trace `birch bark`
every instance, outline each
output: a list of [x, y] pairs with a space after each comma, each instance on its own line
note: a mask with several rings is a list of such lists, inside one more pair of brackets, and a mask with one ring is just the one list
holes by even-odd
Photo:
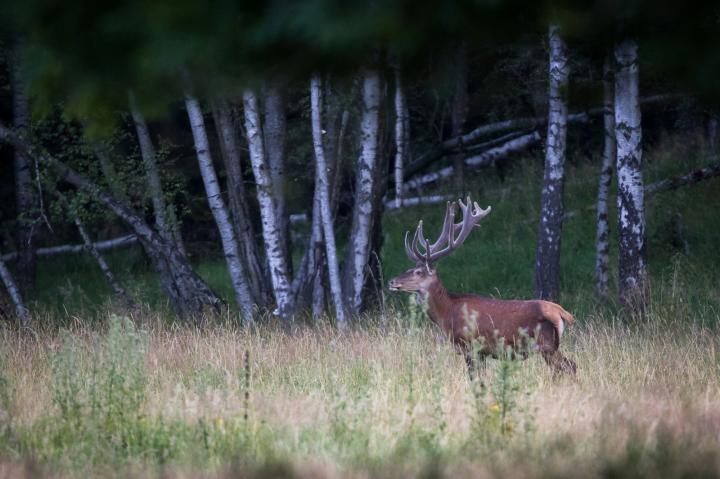
[[373, 216], [373, 196], [375, 175], [378, 153], [379, 134], [380, 80], [379, 73], [375, 70], [366, 70], [363, 75], [362, 98], [361, 137], [361, 144], [357, 170], [355, 190], [355, 201], [348, 254], [344, 275], [346, 284], [343, 289], [346, 296], [346, 305], [352, 314], [360, 313], [363, 303], [363, 288], [366, 276], [369, 257]]
[[213, 107], [213, 115], [218, 134], [220, 147], [225, 165], [227, 177], [227, 186], [230, 211], [253, 296], [258, 304], [263, 306], [267, 305], [268, 291], [260, 254], [257, 247], [253, 225], [250, 219], [249, 207], [247, 203], [247, 194], [244, 183], [241, 163], [240, 144], [237, 132], [229, 105], [224, 101], [215, 101]]
[[19, 289], [9, 270], [2, 259], [0, 259], [0, 277], [13, 303], [16, 314], [20, 322], [21, 326], [25, 327], [28, 325], [29, 317], [29, 312], [24, 303]]
[[319, 192], [318, 196], [322, 226], [330, 285], [336, 316], [337, 326], [343, 329], [346, 325], [346, 318], [343, 303], [343, 295], [338, 263], [330, 196], [330, 186], [328, 180], [328, 167], [325, 157], [322, 129], [322, 82], [318, 76], [314, 76], [311, 81], [310, 91], [311, 95], [311, 111], [313, 143], [316, 160], [316, 188]]
[[608, 203], [609, 191], [613, 173], [613, 166], [616, 161], [615, 123], [614, 110], [614, 73], [612, 65], [612, 60], [609, 55], [605, 60], [603, 70], [603, 115], [604, 137], [602, 163], [599, 179], [597, 204], [596, 259], [595, 271], [596, 281], [596, 291], [599, 296], [604, 297], [608, 294], [609, 241]]
[[264, 114], [263, 135], [265, 143], [265, 149], [272, 185], [273, 196], [275, 200], [277, 221], [283, 252], [288, 270], [288, 276], [292, 277], [292, 264], [290, 252], [291, 248], [289, 234], [289, 224], [286, 211], [285, 186], [285, 165], [287, 122], [285, 107], [285, 99], [281, 87], [277, 84], [271, 83], [264, 89]]
[[626, 39], [615, 46], [616, 71], [615, 78], [615, 115], [617, 154], [617, 165], [619, 257], [619, 296], [622, 303], [632, 309], [644, 310], [647, 292], [646, 249], [644, 199], [644, 192], [642, 172], [642, 134], [639, 89], [638, 47], [634, 40]]
[[269, 165], [266, 156], [256, 94], [250, 90], [246, 90], [243, 94], [245, 125], [253, 171], [256, 182], [257, 194], [260, 207], [263, 235], [272, 284], [279, 315], [286, 320], [291, 317], [293, 304], [288, 272], [287, 261], [281, 228], [278, 223], [277, 208], [274, 196], [274, 189]]
[[566, 45], [556, 24], [549, 27], [549, 86], [548, 129], [546, 141], [545, 168], [541, 198], [540, 222], [535, 264], [534, 293], [536, 298], [551, 300], [557, 300], [560, 288], [559, 279], [559, 267], [563, 212], [562, 198], [564, 183], [564, 166], [566, 151], [567, 121], [568, 112], [567, 105], [567, 92], [569, 69]]
[[221, 191], [210, 153], [208, 138], [201, 107], [197, 99], [190, 94], [186, 92], [185, 101], [194, 141], [195, 148], [209, 204], [220, 234], [228, 270], [238, 306], [241, 312], [243, 320], [250, 325], [253, 321], [253, 303], [244, 268], [240, 258], [238, 243]]

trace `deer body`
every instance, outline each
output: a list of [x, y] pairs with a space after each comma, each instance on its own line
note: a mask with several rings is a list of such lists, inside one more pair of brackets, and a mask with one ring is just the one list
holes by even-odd
[[[575, 363], [561, 354], [559, 350], [560, 340], [566, 326], [574, 321], [573, 316], [558, 304], [540, 300], [500, 300], [472, 294], [462, 294], [448, 293], [441, 281], [432, 262], [450, 253], [462, 243], [477, 221], [489, 213], [491, 209], [482, 210], [475, 203], [473, 212], [469, 210], [472, 206], [469, 197], [467, 203], [458, 202], [463, 212], [463, 223], [454, 224], [454, 203], [449, 203], [440, 239], [433, 244], [422, 237], [422, 221], [418, 227], [412, 245], [408, 243], [406, 234], [406, 251], [409, 257], [416, 261], [416, 266], [390, 281], [389, 286], [390, 290], [413, 292], [426, 304], [428, 314], [465, 357], [471, 374], [475, 367], [475, 359], [472, 354], [474, 342], [480, 342], [478, 350], [481, 359], [498, 354], [499, 343], [509, 347], [524, 357], [528, 351], [528, 339], [532, 337], [534, 348], [538, 350], [549, 366], [556, 372], [575, 373]], [[419, 251], [417, 244], [424, 246], [425, 252]], [[440, 250], [447, 241], [448, 246]]]

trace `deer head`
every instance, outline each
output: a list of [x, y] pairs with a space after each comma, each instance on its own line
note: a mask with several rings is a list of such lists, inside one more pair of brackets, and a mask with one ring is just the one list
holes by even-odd
[[[489, 206], [484, 210], [468, 196], [465, 203], [460, 199], [455, 202], [448, 202], [441, 232], [437, 240], [433, 244], [424, 236], [422, 219], [418, 224], [413, 239], [409, 242], [409, 231], [405, 236], [405, 250], [409, 258], [415, 262], [415, 267], [390, 280], [389, 289], [395, 291], [418, 292], [426, 292], [437, 279], [436, 270], [434, 265], [436, 261], [450, 254], [462, 245], [478, 222], [490, 213], [491, 209]], [[459, 223], [455, 223], [455, 214], [458, 205], [462, 213], [462, 219]]]

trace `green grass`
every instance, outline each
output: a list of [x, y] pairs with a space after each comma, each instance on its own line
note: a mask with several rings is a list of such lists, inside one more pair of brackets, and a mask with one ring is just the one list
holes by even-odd
[[[567, 170], [566, 209], [580, 212], [565, 223], [561, 263], [562, 303], [578, 317], [563, 339], [562, 350], [579, 364], [578, 380], [554, 380], [541, 359], [492, 361], [485, 375], [486, 389], [468, 380], [463, 361], [404, 295], [389, 293], [384, 320], [371, 311], [345, 335], [323, 323], [286, 330], [265, 322], [252, 330], [239, 329], [229, 313], [201, 330], [171, 323], [157, 282], [136, 248], [107, 255], [122, 282], [138, 300], [149, 305], [130, 322], [108, 311], [119, 311], [105, 301], [110, 291], [92, 262], [83, 257], [42, 262], [32, 330], [21, 332], [4, 325], [0, 330], [0, 469], [6, 476], [205, 477], [717, 477], [720, 473], [720, 345], [718, 331], [720, 256], [720, 180], [657, 195], [648, 201], [648, 240], [652, 296], [645, 321], [630, 321], [612, 301], [599, 301], [594, 294], [594, 214], [597, 162], [573, 158]], [[481, 172], [474, 176], [471, 191], [481, 206], [492, 205], [494, 211], [459, 251], [438, 265], [449, 290], [468, 291], [505, 298], [530, 298], [541, 172], [538, 157], [520, 160], [504, 182]], [[423, 217], [431, 235], [442, 220], [443, 206], [423, 206], [385, 215], [383, 260], [385, 280], [410, 266], [402, 245], [403, 233]], [[686, 146], [668, 140], [646, 156], [648, 182], [689, 171], [709, 160]], [[232, 296], [222, 258], [199, 261], [196, 270], [232, 304]]]

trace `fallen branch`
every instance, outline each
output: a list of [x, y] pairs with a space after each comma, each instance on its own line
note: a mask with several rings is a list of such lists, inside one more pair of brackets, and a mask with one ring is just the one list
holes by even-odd
[[690, 185], [709, 179], [716, 176], [720, 176], [720, 163], [715, 163], [715, 164], [699, 169], [679, 177], [676, 176], [650, 184], [645, 186], [645, 195], [648, 196], [665, 191], [675, 189], [681, 186]]
[[[524, 150], [541, 141], [542, 137], [538, 131], [533, 132], [517, 137], [507, 142], [502, 145], [488, 150], [480, 154], [469, 157], [464, 160], [465, 164], [470, 167], [479, 168], [490, 166], [494, 161], [504, 158], [510, 155]], [[437, 181], [450, 177], [454, 174], [454, 166], [449, 166], [437, 171], [407, 181], [404, 186], [406, 192]]]
[[[646, 198], [658, 193], [675, 189], [681, 186], [688, 186], [720, 175], [720, 163], [716, 163], [681, 176], [677, 176], [649, 184], [644, 187], [645, 196]], [[571, 219], [579, 215], [579, 210], [573, 210], [566, 212], [563, 216], [563, 220]], [[594, 204], [583, 209], [589, 211], [595, 211], [597, 206]], [[530, 223], [529, 219], [523, 223]]]
[[385, 200], [385, 211], [395, 210], [406, 207], [424, 204], [434, 204], [443, 202], [452, 199], [453, 197], [449, 195], [432, 195], [428, 196], [420, 196], [403, 198], [399, 207], [397, 204], [396, 199], [389, 200]]
[[[461, 151], [473, 145], [483, 138], [493, 134], [505, 132], [509, 130], [521, 130], [536, 129], [547, 124], [547, 117], [525, 117], [487, 124], [478, 127], [466, 134], [446, 140], [427, 151], [405, 167], [404, 178], [410, 178], [429, 164], [450, 153]], [[601, 115], [603, 111], [602, 106], [568, 115], [567, 123], [587, 123], [593, 117]], [[673, 94], [664, 94], [645, 97], [639, 101], [644, 105], [662, 102], [681, 97], [683, 95]]]
[[[35, 254], [42, 257], [66, 254], [74, 254], [86, 251], [86, 244], [67, 244], [55, 246], [35, 249]], [[93, 243], [93, 246], [99, 251], [104, 251], [131, 245], [137, 243], [137, 237], [133, 234], [123, 236], [114, 238]], [[17, 252], [11, 252], [2, 255], [2, 261], [11, 261], [15, 260], [17, 256]]]

